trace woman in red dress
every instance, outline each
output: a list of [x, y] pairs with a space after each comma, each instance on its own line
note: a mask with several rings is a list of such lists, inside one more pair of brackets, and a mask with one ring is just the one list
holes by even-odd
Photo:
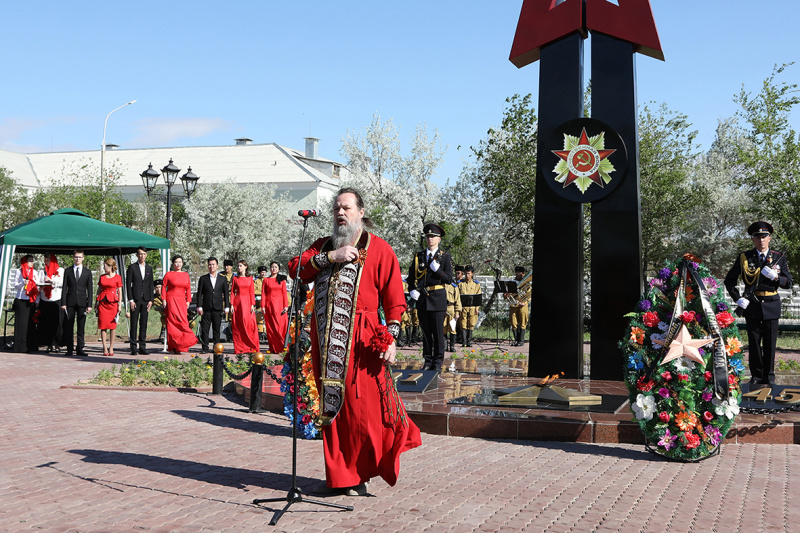
[[163, 277], [161, 295], [164, 313], [166, 317], [167, 343], [171, 353], [179, 354], [185, 351], [197, 343], [197, 339], [189, 325], [187, 311], [188, 305], [191, 301], [191, 284], [189, 274], [182, 271], [183, 261], [181, 255], [175, 255], [172, 259], [172, 270]]
[[103, 264], [104, 272], [98, 279], [97, 303], [97, 316], [104, 356], [113, 356], [114, 332], [118, 322], [119, 313], [123, 305], [122, 286], [122, 279], [117, 273], [117, 262], [112, 258], [106, 258]]
[[270, 264], [270, 275], [262, 280], [262, 297], [261, 302], [270, 352], [277, 354], [284, 352], [285, 335], [288, 323], [288, 297], [286, 287], [286, 277], [279, 275], [279, 264], [273, 260]]
[[259, 352], [259, 339], [255, 314], [255, 304], [254, 281], [252, 277], [248, 276], [248, 265], [246, 261], [238, 260], [238, 275], [231, 278], [231, 328], [235, 354]]

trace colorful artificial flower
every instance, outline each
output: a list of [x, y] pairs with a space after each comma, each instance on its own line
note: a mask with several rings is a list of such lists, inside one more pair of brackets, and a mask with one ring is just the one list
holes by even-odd
[[735, 320], [733, 316], [727, 311], [724, 311], [717, 314], [716, 315], [717, 322], [722, 329], [726, 328], [732, 324], [733, 324]]
[[632, 404], [632, 409], [637, 418], [640, 419], [651, 420], [655, 412], [655, 401], [653, 397], [649, 395], [639, 394], [634, 404]]
[[690, 378], [688, 374], [679, 373], [677, 376], [678, 381], [689, 381]]
[[697, 314], [693, 311], [684, 311], [680, 316], [681, 321], [686, 324], [688, 324], [695, 320], [695, 315]]
[[685, 297], [687, 302], [690, 302], [695, 299], [694, 291], [692, 287], [687, 285], [686, 290]]
[[729, 307], [726, 302], [722, 301], [717, 304], [717, 311], [720, 312], [725, 311], [729, 309]]
[[629, 356], [628, 361], [628, 370], [640, 370], [644, 368], [644, 364], [641, 358], [638, 354], [637, 352]]
[[737, 375], [741, 375], [741, 374], [745, 369], [742, 359], [738, 358], [729, 358], [729, 364], [731, 368]]
[[658, 390], [658, 394], [663, 398], [667, 398], [670, 396], [670, 392], [667, 388], [663, 387]]
[[705, 411], [703, 414], [703, 418], [707, 423], [712, 421], [711, 420], [714, 418], [714, 414], [708, 411]]
[[631, 330], [630, 340], [638, 344], [643, 344], [644, 338], [644, 330], [638, 327], [632, 327]]
[[712, 403], [714, 404], [716, 414], [720, 416], [724, 416], [731, 420], [739, 413], [740, 409], [737, 401], [733, 399], [721, 401], [715, 398]]
[[709, 382], [711, 381], [713, 376], [711, 372], [710, 371], [706, 371], [704, 374], [705, 381]]
[[637, 381], [636, 387], [639, 390], [646, 392], [650, 391], [654, 387], [655, 383], [652, 379], [648, 380], [645, 380], [645, 376], [641, 376]]
[[641, 300], [638, 305], [640, 311], [647, 311], [652, 307], [652, 303], [648, 300], [644, 299], [646, 300]]
[[709, 389], [705, 389], [702, 394], [701, 396], [702, 400], [706, 402], [711, 401], [713, 397], [713, 392]]
[[642, 320], [647, 327], [655, 327], [659, 322], [659, 318], [657, 312], [649, 311], [643, 314]]
[[657, 327], [660, 331], [665, 332], [668, 330], [669, 326], [666, 322], [660, 321]]
[[704, 426], [704, 431], [710, 442], [713, 446], [719, 445], [722, 441], [723, 437], [721, 431], [717, 427], [710, 425]]
[[703, 282], [710, 296], [716, 296], [718, 292], [719, 286], [718, 282], [712, 277], [707, 277], [702, 279]]
[[669, 382], [672, 378], [672, 376], [670, 372], [668, 371], [664, 371], [661, 375], [662, 379], [666, 382]]
[[684, 436], [686, 440], [685, 448], [690, 449], [697, 448], [700, 444], [700, 436], [692, 432], [685, 432]]
[[676, 446], [675, 442], [678, 438], [677, 435], [671, 435], [669, 429], [667, 429], [663, 437], [659, 440], [658, 445], [664, 447], [666, 451], [668, 451]]
[[742, 344], [740, 340], [734, 337], [726, 337], [726, 347], [727, 353], [729, 357], [733, 356], [735, 354], [741, 352]]
[[664, 267], [660, 270], [658, 274], [658, 278], [665, 280], [669, 278], [672, 274], [672, 270], [669, 268]]
[[689, 431], [695, 427], [698, 421], [697, 417], [693, 412], [680, 411], [675, 418], [675, 422], [678, 428], [685, 432]]
[[661, 422], [666, 423], [668, 423], [670, 419], [671, 418], [669, 413], [665, 411], [661, 411], [659, 414], [659, 418]]

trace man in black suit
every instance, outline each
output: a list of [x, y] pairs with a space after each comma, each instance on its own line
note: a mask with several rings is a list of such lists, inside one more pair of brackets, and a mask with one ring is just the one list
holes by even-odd
[[148, 315], [153, 302], [154, 292], [154, 279], [152, 266], [146, 264], [147, 252], [146, 248], [139, 247], [136, 254], [137, 262], [132, 264], [128, 267], [126, 276], [127, 294], [130, 309], [129, 314], [130, 321], [129, 342], [131, 355], [137, 355], [137, 326], [138, 328], [138, 354], [147, 355], [146, 342]]
[[[781, 307], [781, 301], [777, 288], [791, 289], [792, 280], [785, 254], [769, 249], [773, 227], [767, 222], [759, 221], [748, 226], [748, 233], [752, 238], [755, 248], [741, 253], [727, 274], [724, 283], [731, 297], [737, 304], [737, 314], [745, 316], [748, 335], [749, 353], [749, 363], [751, 378], [749, 385], [749, 391], [771, 387], [774, 383], [774, 371], [775, 353]], [[746, 287], [742, 295], [736, 286], [740, 277]]]
[[201, 317], [201, 353], [208, 353], [209, 349], [208, 345], [209, 339], [208, 328], [212, 327], [212, 337], [215, 345], [220, 342], [220, 326], [223, 313], [229, 313], [229, 290], [226, 276], [217, 273], [218, 261], [214, 256], [207, 259], [209, 273], [199, 278], [195, 300], [197, 304], [197, 310]]
[[83, 266], [84, 252], [76, 249], [73, 253], [73, 266], [65, 269], [61, 300], [61, 309], [66, 313], [66, 319], [64, 325], [64, 344], [66, 348], [66, 355], [70, 357], [73, 353], [73, 326], [77, 318], [77, 354], [83, 356], [89, 355], [84, 349], [85, 344], [84, 337], [86, 314], [92, 311], [93, 297], [93, 286], [91, 270]]
[[444, 322], [447, 306], [446, 285], [453, 283], [453, 267], [450, 255], [439, 250], [439, 244], [445, 232], [438, 224], [427, 223], [422, 230], [427, 242], [427, 249], [417, 253], [411, 263], [407, 281], [409, 290], [409, 296], [415, 301], [423, 336], [423, 355], [425, 362], [423, 370], [441, 370], [444, 357]]

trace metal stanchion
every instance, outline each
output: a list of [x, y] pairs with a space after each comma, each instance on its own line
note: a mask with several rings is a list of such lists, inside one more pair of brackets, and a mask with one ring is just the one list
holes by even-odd
[[261, 404], [263, 384], [264, 364], [264, 353], [258, 352], [252, 356], [252, 367], [249, 408], [250, 412], [253, 413], [264, 412], [261, 408]]
[[214, 353], [213, 366], [212, 389], [212, 394], [222, 394], [224, 369], [223, 368], [223, 356], [224, 346], [221, 342], [214, 345], [213, 351]]

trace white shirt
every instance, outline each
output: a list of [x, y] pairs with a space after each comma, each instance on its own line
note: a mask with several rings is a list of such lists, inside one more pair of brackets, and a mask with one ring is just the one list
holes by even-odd
[[431, 260], [433, 256], [434, 257], [438, 250], [438, 247], [432, 250], [428, 249], [427, 252], [426, 259]]
[[22, 273], [21, 268], [17, 268], [14, 277], [14, 281], [15, 299], [28, 300], [30, 299], [26, 293], [25, 288], [26, 280], [22, 277]]
[[[63, 284], [64, 268], [59, 267], [58, 270], [51, 278], [52, 289], [50, 298], [47, 298], [45, 294], [45, 287], [40, 287], [40, 297], [41, 301], [50, 302], [60, 302]], [[36, 283], [45, 284], [46, 270], [40, 270], [38, 273], [38, 279]]]

